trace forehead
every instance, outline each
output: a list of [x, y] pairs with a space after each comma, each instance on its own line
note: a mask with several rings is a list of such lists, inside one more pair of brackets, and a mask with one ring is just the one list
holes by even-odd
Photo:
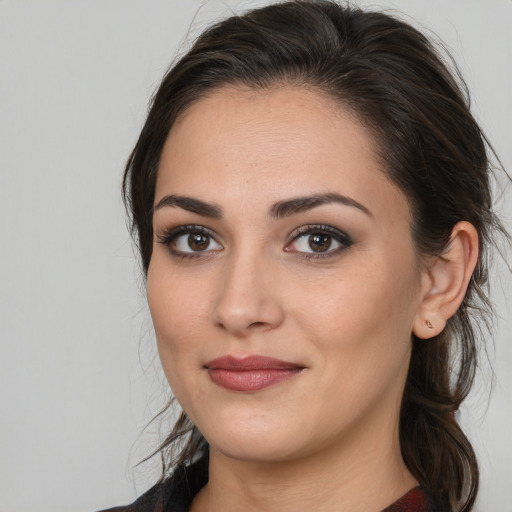
[[288, 86], [265, 90], [253, 90], [230, 87], [218, 89], [195, 103], [185, 111], [172, 127], [162, 153], [157, 182], [156, 199], [170, 193], [199, 194], [205, 200], [220, 198], [246, 201], [249, 196], [259, 195], [258, 201], [269, 202], [281, 200], [286, 194], [295, 196], [332, 191], [386, 204], [389, 193], [402, 195], [384, 174], [378, 157], [373, 137], [357, 118], [332, 99], [309, 89]]

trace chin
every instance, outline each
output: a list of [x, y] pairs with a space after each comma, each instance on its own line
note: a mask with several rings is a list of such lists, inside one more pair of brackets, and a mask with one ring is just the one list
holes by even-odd
[[209, 445], [224, 456], [228, 458], [240, 461], [256, 463], [273, 463], [284, 462], [301, 457], [297, 447], [287, 445], [287, 443], [265, 439], [260, 439], [256, 441], [254, 439], [237, 441], [232, 439], [227, 443], [225, 439], [220, 444]]
[[232, 422], [228, 425], [221, 426], [213, 432], [211, 428], [204, 434], [211, 447], [225, 456], [235, 460], [257, 462], [261, 463], [286, 461], [298, 458], [305, 454], [305, 447], [309, 444], [303, 436], [304, 430], [290, 425], [277, 425], [272, 422], [264, 421], [257, 422], [242, 421]]

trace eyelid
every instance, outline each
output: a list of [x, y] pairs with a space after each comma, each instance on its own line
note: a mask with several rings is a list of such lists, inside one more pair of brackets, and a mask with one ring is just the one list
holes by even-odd
[[343, 230], [336, 228], [330, 225], [322, 224], [308, 224], [295, 229], [290, 235], [292, 241], [293, 241], [300, 237], [308, 234], [321, 233], [328, 234], [332, 236], [342, 243], [350, 246], [353, 242], [351, 236]]

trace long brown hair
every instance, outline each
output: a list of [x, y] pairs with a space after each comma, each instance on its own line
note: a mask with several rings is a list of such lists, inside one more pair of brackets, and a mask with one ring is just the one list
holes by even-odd
[[[127, 164], [123, 184], [123, 192], [131, 220], [132, 232], [140, 250], [143, 272], [147, 273], [152, 251], [152, 210], [160, 155], [170, 128], [185, 109], [211, 91], [227, 84], [262, 89], [284, 84], [307, 87], [329, 95], [356, 115], [373, 134], [386, 174], [407, 196], [412, 207], [414, 240], [420, 254], [440, 254], [447, 245], [454, 225], [463, 220], [473, 223], [480, 237], [480, 257], [462, 305], [441, 334], [428, 341], [412, 338], [413, 350], [400, 415], [400, 441], [403, 458], [409, 469], [440, 509], [466, 512], [472, 509], [478, 488], [478, 465], [472, 446], [458, 424], [457, 411], [471, 388], [477, 363], [477, 349], [490, 309], [485, 289], [487, 284], [487, 249], [501, 226], [492, 209], [488, 154], [490, 146], [470, 112], [467, 89], [453, 62], [447, 65], [434, 45], [424, 35], [408, 24], [387, 14], [372, 12], [326, 0], [297, 0], [271, 5], [223, 20], [205, 31], [186, 54], [166, 74], [154, 98], [145, 124]], [[189, 462], [208, 451], [207, 443], [183, 412], [173, 430], [159, 449], [164, 463], [164, 475], [177, 464]]]

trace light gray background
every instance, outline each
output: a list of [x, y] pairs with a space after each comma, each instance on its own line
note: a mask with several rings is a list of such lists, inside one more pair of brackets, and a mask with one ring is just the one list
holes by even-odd
[[[239, 10], [266, 2], [157, 0], [0, 0], [0, 422], [0, 512], [85, 512], [129, 502], [154, 481], [156, 468], [150, 463], [133, 472], [130, 468], [159, 440], [154, 425], [138, 438], [143, 426], [163, 402], [162, 381], [137, 268], [127, 233], [119, 190], [122, 167], [142, 125], [148, 99], [190, 28], [189, 40], [206, 23], [233, 8]], [[512, 168], [512, 0], [395, 0], [370, 4], [398, 8], [441, 36], [458, 60], [472, 91], [475, 114], [488, 133], [509, 172]], [[497, 384], [491, 399], [482, 381], [463, 417], [481, 458], [483, 484], [478, 511], [511, 511], [512, 459], [512, 312], [505, 299], [512, 294], [511, 277], [502, 267], [497, 271], [504, 290], [495, 294], [499, 315], [494, 362]], [[512, 225], [511, 193], [504, 211]]]

